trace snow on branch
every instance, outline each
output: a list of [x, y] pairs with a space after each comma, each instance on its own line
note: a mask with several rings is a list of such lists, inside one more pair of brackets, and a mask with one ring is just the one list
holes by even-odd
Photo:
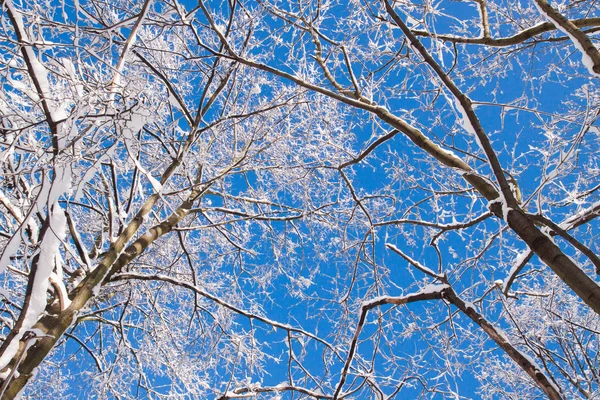
[[317, 399], [333, 399], [333, 396], [324, 394], [295, 385], [285, 383], [281, 383], [275, 386], [266, 386], [252, 385], [250, 386], [237, 388], [226, 393], [217, 399], [220, 400], [224, 400], [244, 398], [255, 397], [257, 394], [266, 393], [297, 392], [297, 393]]
[[583, 254], [593, 263], [596, 269], [596, 273], [600, 275], [600, 259], [593, 251], [571, 235], [563, 228], [547, 218], [541, 215], [530, 215], [530, 217], [538, 221], [543, 224], [551, 230], [551, 235], [559, 235], [566, 241]]
[[569, 37], [575, 46], [580, 52], [582, 56], [582, 61], [585, 66], [592, 75], [600, 76], [600, 53], [588, 36], [584, 33], [572, 22], [566, 18], [555, 9], [545, 0], [535, 0], [536, 5], [541, 14], [551, 21], [555, 26]]
[[[487, 158], [494, 175], [499, 184], [501, 191], [510, 206], [514, 206], [517, 203], [511, 191], [503, 170], [496, 154], [487, 135], [484, 130], [473, 108], [470, 98], [461, 91], [448, 74], [444, 71], [440, 65], [431, 55], [415, 35], [411, 31], [400, 17], [388, 0], [383, 1], [386, 11], [410, 42], [411, 46], [420, 54], [423, 59], [431, 68], [445, 87], [452, 94], [450, 101], [461, 115], [462, 119], [459, 122], [467, 132], [471, 133], [474, 139], [477, 141]], [[490, 196], [489, 201], [498, 196], [496, 193], [496, 196]]]
[[429, 276], [433, 277], [437, 279], [442, 279], [444, 275], [437, 274], [432, 270], [425, 266], [421, 264], [407, 255], [398, 248], [392, 244], [386, 242], [386, 247], [398, 254], [411, 264], [411, 265], [425, 274]]
[[426, 300], [441, 299], [443, 295], [450, 287], [447, 283], [440, 285], [428, 285], [417, 292], [407, 295], [398, 297], [388, 296], [384, 296], [375, 298], [362, 303], [359, 321], [356, 328], [341, 375], [339, 383], [337, 385], [333, 398], [337, 400], [340, 396], [347, 377], [348, 372], [357, 349], [359, 337], [366, 321], [368, 311], [376, 307], [387, 304], [399, 305]]
[[[589, 248], [567, 232], [596, 218], [600, 213], [600, 202], [596, 202], [589, 207], [564, 220], [559, 224], [555, 224], [550, 220], [540, 215], [530, 215], [531, 218], [538, 221], [556, 234], [560, 235], [564, 239], [583, 254], [590, 259], [596, 268], [597, 274], [600, 274], [600, 258]], [[517, 276], [525, 266], [531, 259], [534, 253], [529, 247], [524, 252], [519, 253], [513, 262], [512, 267], [503, 282], [503, 291], [505, 295], [508, 293]]]
[[63, 211], [56, 200], [50, 210], [48, 227], [40, 243], [40, 252], [32, 264], [24, 306], [15, 327], [2, 345], [2, 353], [0, 357], [0, 369], [4, 369], [8, 365], [19, 349], [19, 343], [21, 339], [34, 325], [45, 310], [47, 302], [46, 298], [51, 276], [56, 265], [56, 261], [59, 256], [59, 248], [66, 231], [66, 219]]
[[567, 231], [578, 227], [592, 220], [600, 215], [600, 201], [598, 201], [593, 204], [587, 208], [586, 208], [567, 218], [562, 222], [558, 225], [563, 229]]
[[533, 255], [533, 251], [528, 248], [527, 249], [517, 255], [517, 256], [513, 262], [512, 266], [502, 285], [505, 296], [509, 290], [517, 276], [524, 267], [531, 259]]
[[462, 300], [456, 292], [450, 288], [444, 292], [444, 298], [453, 304], [474, 322], [525, 372], [550, 399], [557, 400], [564, 398], [560, 395], [560, 390], [556, 385], [535, 362], [532, 358], [512, 344], [504, 332], [492, 324], [469, 303]]
[[34, 50], [34, 46], [24, 23], [22, 13], [16, 8], [11, 0], [5, 0], [3, 4], [11, 21], [17, 37], [22, 44], [21, 48], [21, 52], [26, 63], [29, 75], [36, 89], [41, 100], [42, 106], [53, 135], [53, 144], [55, 153], [58, 152], [59, 133], [58, 128], [59, 123], [65, 120], [67, 116], [62, 103], [56, 100], [53, 95], [52, 90], [48, 76], [48, 71]]
[[114, 98], [114, 95], [121, 86], [121, 79], [127, 57], [130, 50], [134, 45], [137, 39], [137, 34], [140, 27], [147, 13], [152, 2], [152, 0], [146, 0], [143, 5], [135, 24], [128, 37], [121, 53], [121, 55], [116, 67], [115, 72], [111, 86], [111, 93]]

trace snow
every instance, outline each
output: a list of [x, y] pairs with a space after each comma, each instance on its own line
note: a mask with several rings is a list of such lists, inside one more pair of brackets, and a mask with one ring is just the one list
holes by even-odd
[[149, 180], [153, 188], [156, 193], [160, 193], [161, 192], [163, 187], [161, 183], [156, 179], [150, 175], [151, 174], [145, 171], [142, 171], [146, 176]]
[[122, 131], [123, 133], [123, 141], [127, 150], [130, 159], [136, 167], [149, 181], [156, 193], [160, 193], [162, 190], [162, 184], [147, 171], [141, 164], [135, 156], [135, 151], [133, 147], [133, 143], [136, 133], [143, 129], [143, 128], [146, 123], [146, 119], [151, 117], [146, 110], [137, 109], [139, 110], [133, 110], [131, 119], [126, 124]]
[[510, 212], [514, 210], [510, 207], [509, 207], [502, 193], [500, 191], [499, 193], [499, 197], [496, 198], [488, 202], [488, 209], [492, 211], [494, 204], [499, 204], [501, 205], [502, 213], [502, 217], [504, 221], [508, 223], [508, 216]]
[[475, 7], [479, 15], [479, 20], [477, 21], [481, 21], [480, 26], [480, 33], [479, 37], [481, 38], [485, 37], [485, 29], [483, 24], [484, 18], [484, 17], [481, 6], [479, 3], [475, 5]]
[[[29, 63], [33, 72], [33, 76], [37, 82], [41, 93], [48, 104], [48, 111], [50, 114], [50, 119], [54, 122], [58, 122], [66, 119], [67, 115], [64, 110], [61, 104], [53, 100], [53, 98], [49, 83], [47, 70], [37, 57], [31, 45], [23, 45], [23, 50], [26, 54]], [[14, 22], [25, 43], [32, 43], [24, 24], [21, 13], [15, 8], [11, 0], [4, 1], [4, 6], [9, 9], [14, 18]]]
[[362, 308], [371, 308], [375, 305], [382, 302], [387, 303], [402, 303], [406, 300], [409, 300], [414, 297], [426, 294], [431, 294], [440, 293], [451, 287], [447, 284], [428, 284], [418, 291], [407, 295], [398, 297], [390, 296], [379, 296], [363, 302], [361, 303]]
[[514, 263], [519, 265], [523, 263], [526, 258], [530, 256], [531, 251], [529, 248], [525, 250], [518, 254], [517, 258], [516, 258]]
[[5, 349], [4, 353], [0, 357], [0, 368], [2, 369], [6, 367], [16, 353], [18, 349], [19, 345], [19, 341], [23, 335], [24, 331], [20, 330]]
[[363, 301], [361, 305], [363, 309], [364, 308], [370, 308], [375, 304], [377, 304], [390, 298], [390, 296], [377, 296], [379, 297], [375, 297], [366, 301]]
[[508, 336], [504, 330], [500, 328], [496, 327], [494, 329], [499, 336], [507, 343], [511, 344], [510, 340], [509, 340]]
[[508, 218], [510, 211], [514, 211], [513, 210], [512, 208], [508, 206], [507, 202], [502, 192], [499, 192], [499, 197], [488, 203], [490, 205], [493, 203], [500, 203], [502, 211], [502, 217], [504, 221], [508, 223]]
[[75, 200], [78, 201], [82, 198], [83, 194], [83, 190], [87, 183], [94, 177], [101, 166], [101, 163], [105, 157], [103, 156], [98, 160], [89, 168], [87, 170], [77, 186], [77, 189], [75, 195]]
[[[531, 255], [531, 251], [528, 247], [527, 249], [519, 253], [513, 262], [512, 266], [507, 276], [503, 282], [501, 280], [500, 282], [503, 287], [507, 287], [509, 283], [518, 272], [522, 263]], [[499, 281], [496, 281], [497, 285]]]
[[0, 189], [0, 203], [2, 203], [6, 208], [10, 210], [20, 224], [22, 224], [23, 223], [25, 219], [23, 215], [19, 209], [13, 205], [11, 201], [6, 197], [1, 188]]
[[151, 2], [149, 0], [143, 7], [137, 21], [131, 31], [116, 67], [115, 68], [115, 73], [111, 87], [111, 95], [113, 100], [116, 93], [117, 93], [117, 89], [121, 87], [121, 80], [126, 60], [130, 50], [133, 46], [137, 40], [137, 35], [139, 28], [142, 24], [150, 7]]
[[[57, 259], [60, 255], [60, 246], [66, 234], [67, 223], [65, 213], [58, 201], [63, 194], [69, 192], [71, 187], [71, 166], [55, 165], [55, 179], [51, 184], [49, 190], [45, 189], [47, 179], [43, 184], [37, 202], [37, 207], [32, 207], [31, 211], [37, 208], [41, 209], [41, 203], [47, 200], [49, 212], [49, 227], [40, 244], [40, 252], [37, 267], [33, 280], [29, 305], [25, 312], [22, 326], [8, 345], [5, 351], [0, 357], [0, 369], [6, 367], [19, 348], [19, 341], [28, 330], [33, 327], [45, 309], [47, 300], [46, 296], [50, 278], [53, 273]], [[14, 235], [9, 242], [9, 252], [18, 250], [21, 241], [12, 241], [18, 235]], [[0, 267], [5, 267], [9, 259], [6, 249], [0, 260]]]
[[472, 135], [480, 149], [482, 149], [485, 154], [485, 150], [482, 145], [481, 141], [480, 141], [475, 128], [469, 119], [467, 112], [457, 97], [453, 94], [448, 94], [444, 92], [444, 95], [449, 103], [454, 107], [460, 116], [458, 120], [459, 125], [468, 133]]
[[58, 205], [58, 199], [64, 194], [70, 193], [71, 189], [71, 177], [72, 169], [70, 165], [54, 165], [54, 179], [52, 183], [48, 197], [48, 205], [50, 206], [56, 204]]
[[169, 91], [169, 93], [168, 100], [172, 107], [176, 109], [181, 111], [181, 106], [179, 102], [175, 96]]
[[430, 294], [442, 292], [442, 291], [447, 289], [451, 287], [450, 286], [446, 284], [429, 284], [427, 285], [417, 292], [417, 294]]
[[37, 269], [33, 281], [30, 302], [24, 318], [22, 327], [13, 339], [0, 359], [0, 369], [5, 367], [15, 354], [19, 345], [19, 341], [25, 332], [31, 328], [37, 321], [40, 315], [44, 312], [46, 305], [46, 295], [49, 284], [49, 279], [54, 269], [55, 263], [55, 259], [59, 252], [59, 247], [61, 242], [64, 238], [66, 230], [66, 220], [64, 212], [56, 200], [50, 214], [50, 227], [43, 239], [40, 245], [40, 251]]
[[[33, 335], [37, 338], [48, 337], [52, 337], [52, 335], [48, 335], [46, 334], [40, 329], [35, 328], [28, 331], [31, 333], [33, 333]], [[31, 347], [34, 344], [32, 343], [30, 344], [28, 344], [27, 348]]]
[[473, 135], [477, 141], [481, 149], [481, 145], [477, 136], [475, 129], [469, 120], [468, 115], [466, 111], [458, 99], [453, 95], [450, 96], [452, 97], [446, 96], [454, 107], [457, 110], [461, 117], [458, 122], [463, 128], [467, 132]]
[[[71, 191], [71, 167], [67, 164], [61, 164], [59, 160], [54, 166], [54, 179], [50, 184], [45, 175], [35, 203], [30, 209], [26, 218], [27, 222], [32, 214], [42, 210], [46, 205], [49, 216], [49, 227], [39, 246], [39, 257], [32, 284], [29, 305], [25, 312], [22, 325], [6, 348], [4, 352], [0, 357], [0, 369], [6, 367], [18, 350], [20, 340], [27, 331], [32, 328], [44, 311], [47, 303], [46, 295], [49, 284], [49, 279], [54, 270], [57, 257], [60, 257], [60, 246], [65, 236], [67, 223], [65, 214], [58, 201], [60, 196]], [[11, 256], [17, 253], [23, 238], [23, 223], [11, 238], [0, 258], [0, 273], [6, 268]], [[45, 97], [50, 93], [45, 68], [37, 60], [33, 51], [30, 47], [25, 46], [24, 48], [31, 60], [32, 67]], [[19, 13], [13, 7], [9, 0], [6, 4], [15, 16], [18, 29], [23, 30], [23, 22]], [[66, 116], [55, 110], [51, 110], [50, 118], [56, 121]], [[27, 34], [23, 31], [23, 35]]]
[[[11, 258], [17, 253], [24, 238], [24, 230], [25, 224], [21, 224], [5, 246], [4, 250], [0, 256], [0, 274], [4, 271], [8, 265]], [[37, 212], [43, 208], [43, 204], [49, 191], [50, 184], [48, 180], [44, 179], [38, 193], [36, 202], [30, 209], [24, 219], [32, 228], [37, 228], [35, 224], [31, 225], [29, 221], [33, 221], [32, 216]], [[32, 242], [37, 242], [37, 229], [32, 230]]]
[[[94, 297], [98, 296], [102, 288], [102, 281], [105, 279], [102, 279], [92, 290], [92, 292]], [[108, 274], [108, 271], [107, 272]]]
[[217, 23], [213, 26], [220, 35], [225, 35], [226, 31], [226, 26], [220, 23]]
[[505, 201], [501, 204], [503, 205], [503, 210], [502, 208], [503, 213], [503, 217], [504, 221], [508, 223], [508, 216], [510, 211], [513, 211], [513, 209], [507, 206]]
[[257, 83], [257, 84], [254, 85], [250, 92], [250, 93], [254, 95], [258, 95], [262, 93], [261, 85]]
[[556, 244], [555, 239], [550, 233], [551, 231], [551, 229], [547, 227], [543, 227], [540, 231], [543, 235], [547, 237], [552, 243]]
[[87, 183], [97, 174], [101, 167], [102, 163], [106, 161], [111, 159], [115, 152], [118, 146], [118, 142], [114, 142], [108, 149], [104, 150], [102, 155], [87, 169], [84, 175], [81, 179], [77, 184], [77, 189], [75, 195], [75, 200], [80, 200], [83, 195], [83, 190]]
[[223, 397], [231, 399], [244, 398], [252, 397], [256, 397], [256, 394], [254, 393], [250, 393], [238, 394], [233, 391], [227, 391]]
[[68, 293], [62, 279], [62, 267], [57, 267], [57, 271], [60, 271], [59, 274], [53, 273], [50, 275], [49, 280], [56, 289], [57, 286], [61, 293], [60, 296], [62, 302], [61, 305], [61, 310], [68, 308], [71, 303], [71, 301], [68, 296]]
[[30, 86], [25, 83], [19, 79], [17, 79], [10, 75], [6, 75], [7, 80], [13, 88], [19, 90], [35, 102], [39, 102], [39, 97], [37, 93], [33, 90], [31, 90]]
[[567, 231], [571, 229], [579, 220], [585, 216], [593, 215], [597, 215], [598, 212], [594, 211], [600, 209], [600, 201], [597, 201], [590, 206], [585, 209], [579, 211], [574, 215], [566, 219], [558, 225], [559, 227]]
[[21, 227], [18, 229], [5, 246], [5, 248], [2, 253], [0, 257], [0, 274], [4, 271], [8, 265], [10, 260], [18, 251], [20, 247], [22, 235], [22, 224]]
[[[64, 57], [60, 59], [62, 64], [67, 72], [72, 81], [75, 82], [79, 81], [79, 77], [76, 70], [75, 66], [71, 60], [68, 58]], [[76, 84], [75, 87], [77, 94], [79, 97], [83, 97], [84, 95], [83, 85], [79, 84]]]
[[453, 151], [446, 149], [444, 149], [440, 148], [440, 151], [454, 158], [458, 158], [458, 156]]
[[588, 72], [592, 75], [600, 76], [600, 74], [594, 71], [594, 63], [592, 59], [586, 52], [584, 48], [577, 38], [575, 37], [564, 28], [560, 24], [559, 22], [555, 20], [540, 7], [536, 0], [532, 3], [534, 3], [541, 14], [545, 16], [548, 20], [552, 22], [557, 29], [561, 31], [570, 38], [571, 41], [582, 56], [582, 61], [584, 65], [588, 70]]

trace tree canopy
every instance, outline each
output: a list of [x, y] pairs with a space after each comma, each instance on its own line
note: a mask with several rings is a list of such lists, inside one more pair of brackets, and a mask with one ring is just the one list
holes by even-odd
[[551, 2], [536, 0], [411, 1], [407, 0], [198, 0], [81, 0], [77, 1], [1, 0], [0, 99], [0, 397], [53, 398], [280, 398], [291, 399], [510, 398], [593, 399], [600, 395], [600, 260], [598, 253], [600, 202], [600, 51], [600, 13], [597, 1]]

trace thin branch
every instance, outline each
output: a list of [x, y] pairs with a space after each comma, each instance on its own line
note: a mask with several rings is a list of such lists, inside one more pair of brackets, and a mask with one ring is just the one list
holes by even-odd
[[344, 162], [337, 168], [342, 169], [348, 166], [356, 164], [363, 160], [365, 158], [379, 146], [387, 141], [392, 139], [400, 132], [396, 129], [394, 129], [382, 136], [377, 139], [372, 143], [354, 159]]
[[433, 58], [396, 12], [388, 0], [383, 0], [386, 10], [396, 24], [425, 61], [434, 71], [438, 77], [452, 94], [458, 103], [456, 105], [463, 115], [464, 123], [469, 126], [464, 129], [472, 130], [481, 148], [487, 157], [492, 170], [499, 185], [502, 194], [509, 207], [514, 209], [518, 209], [518, 203], [515, 198], [496, 154], [492, 147], [491, 143], [482, 126], [472, 106], [471, 100], [456, 85], [437, 62]]
[[358, 346], [359, 337], [365, 323], [368, 311], [376, 307], [386, 304], [401, 305], [425, 300], [442, 299], [444, 290], [450, 287], [445, 285], [434, 285], [429, 287], [424, 290], [404, 296], [398, 297], [385, 296], [372, 299], [363, 303], [361, 309], [359, 320], [352, 340], [350, 346], [342, 372], [333, 397], [336, 400], [340, 398], [347, 376], [349, 370]]
[[386, 247], [398, 254], [407, 261], [414, 267], [425, 274], [429, 276], [440, 280], [444, 278], [443, 274], [439, 274], [421, 264], [407, 255], [398, 248], [392, 244], [386, 243]]
[[[424, 37], [429, 37], [448, 42], [459, 44], [467, 44], [482, 45], [494, 47], [507, 47], [523, 43], [532, 38], [546, 32], [550, 32], [556, 30], [556, 26], [550, 22], [544, 22], [524, 30], [512, 36], [504, 38], [499, 38], [495, 39], [490, 37], [468, 38], [451, 35], [435, 34], [427, 31], [415, 30], [411, 31], [417, 36]], [[600, 26], [600, 18], [587, 18], [569, 21], [578, 28], [587, 27], [595, 27]]]
[[170, 283], [190, 290], [200, 295], [229, 310], [241, 315], [264, 323], [275, 328], [304, 335], [324, 345], [328, 348], [336, 353], [334, 346], [330, 344], [316, 335], [309, 332], [303, 329], [294, 327], [290, 325], [281, 323], [240, 308], [190, 283], [160, 274], [143, 274], [131, 272], [126, 272], [117, 274], [110, 278], [114, 281], [127, 279], [128, 280], [161, 281]]

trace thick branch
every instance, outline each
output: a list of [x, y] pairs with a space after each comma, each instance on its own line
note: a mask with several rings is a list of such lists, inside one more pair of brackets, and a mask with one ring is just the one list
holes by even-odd
[[[9, 381], [2, 396], [2, 400], [14, 398], [33, 376], [33, 372], [40, 364], [65, 332], [76, 320], [78, 312], [85, 307], [90, 299], [95, 296], [109, 273], [114, 267], [120, 253], [140, 227], [144, 219], [150, 212], [160, 197], [154, 193], [144, 204], [137, 214], [113, 244], [100, 263], [70, 294], [71, 302], [69, 306], [56, 315], [47, 313], [32, 327], [43, 335], [33, 346], [29, 347], [24, 357], [20, 361], [18, 370], [19, 374]], [[166, 182], [179, 164], [178, 159], [169, 166], [162, 177], [161, 184]], [[27, 345], [22, 340], [19, 345], [23, 348]]]
[[600, 75], [600, 53], [586, 34], [582, 32], [579, 28], [556, 10], [545, 0], [535, 0], [536, 5], [545, 16], [550, 19], [555, 26], [569, 36], [575, 46], [582, 54], [583, 62], [591, 74]]
[[[600, 201], [585, 209], [566, 219], [558, 225], [559, 228], [566, 232], [573, 229], [590, 222], [600, 215]], [[505, 280], [503, 288], [504, 293], [507, 294], [516, 277], [527, 263], [530, 261], [534, 253], [529, 249], [522, 255], [514, 266]]]
[[21, 45], [21, 53], [27, 67], [28, 74], [32, 81], [39, 97], [52, 137], [53, 154], [57, 155], [59, 151], [59, 125], [66, 117], [59, 104], [52, 100], [52, 96], [48, 80], [47, 69], [37, 57], [34, 51], [28, 34], [25, 28], [23, 19], [21, 13], [16, 9], [11, 1], [0, 0], [0, 5], [5, 9], [10, 20], [18, 40]]
[[509, 209], [507, 215], [507, 220], [508, 224], [539, 258], [555, 272], [559, 277], [565, 283], [589, 306], [598, 314], [600, 314], [600, 286], [593, 280], [578, 266], [548, 237], [537, 228], [531, 219], [522, 212]]
[[541, 215], [534, 215], [533, 218], [545, 225], [552, 230], [551, 234], [556, 234], [560, 236], [587, 257], [594, 265], [596, 269], [596, 273], [600, 275], [600, 258], [590, 249], [571, 235], [565, 230], [547, 218]]

